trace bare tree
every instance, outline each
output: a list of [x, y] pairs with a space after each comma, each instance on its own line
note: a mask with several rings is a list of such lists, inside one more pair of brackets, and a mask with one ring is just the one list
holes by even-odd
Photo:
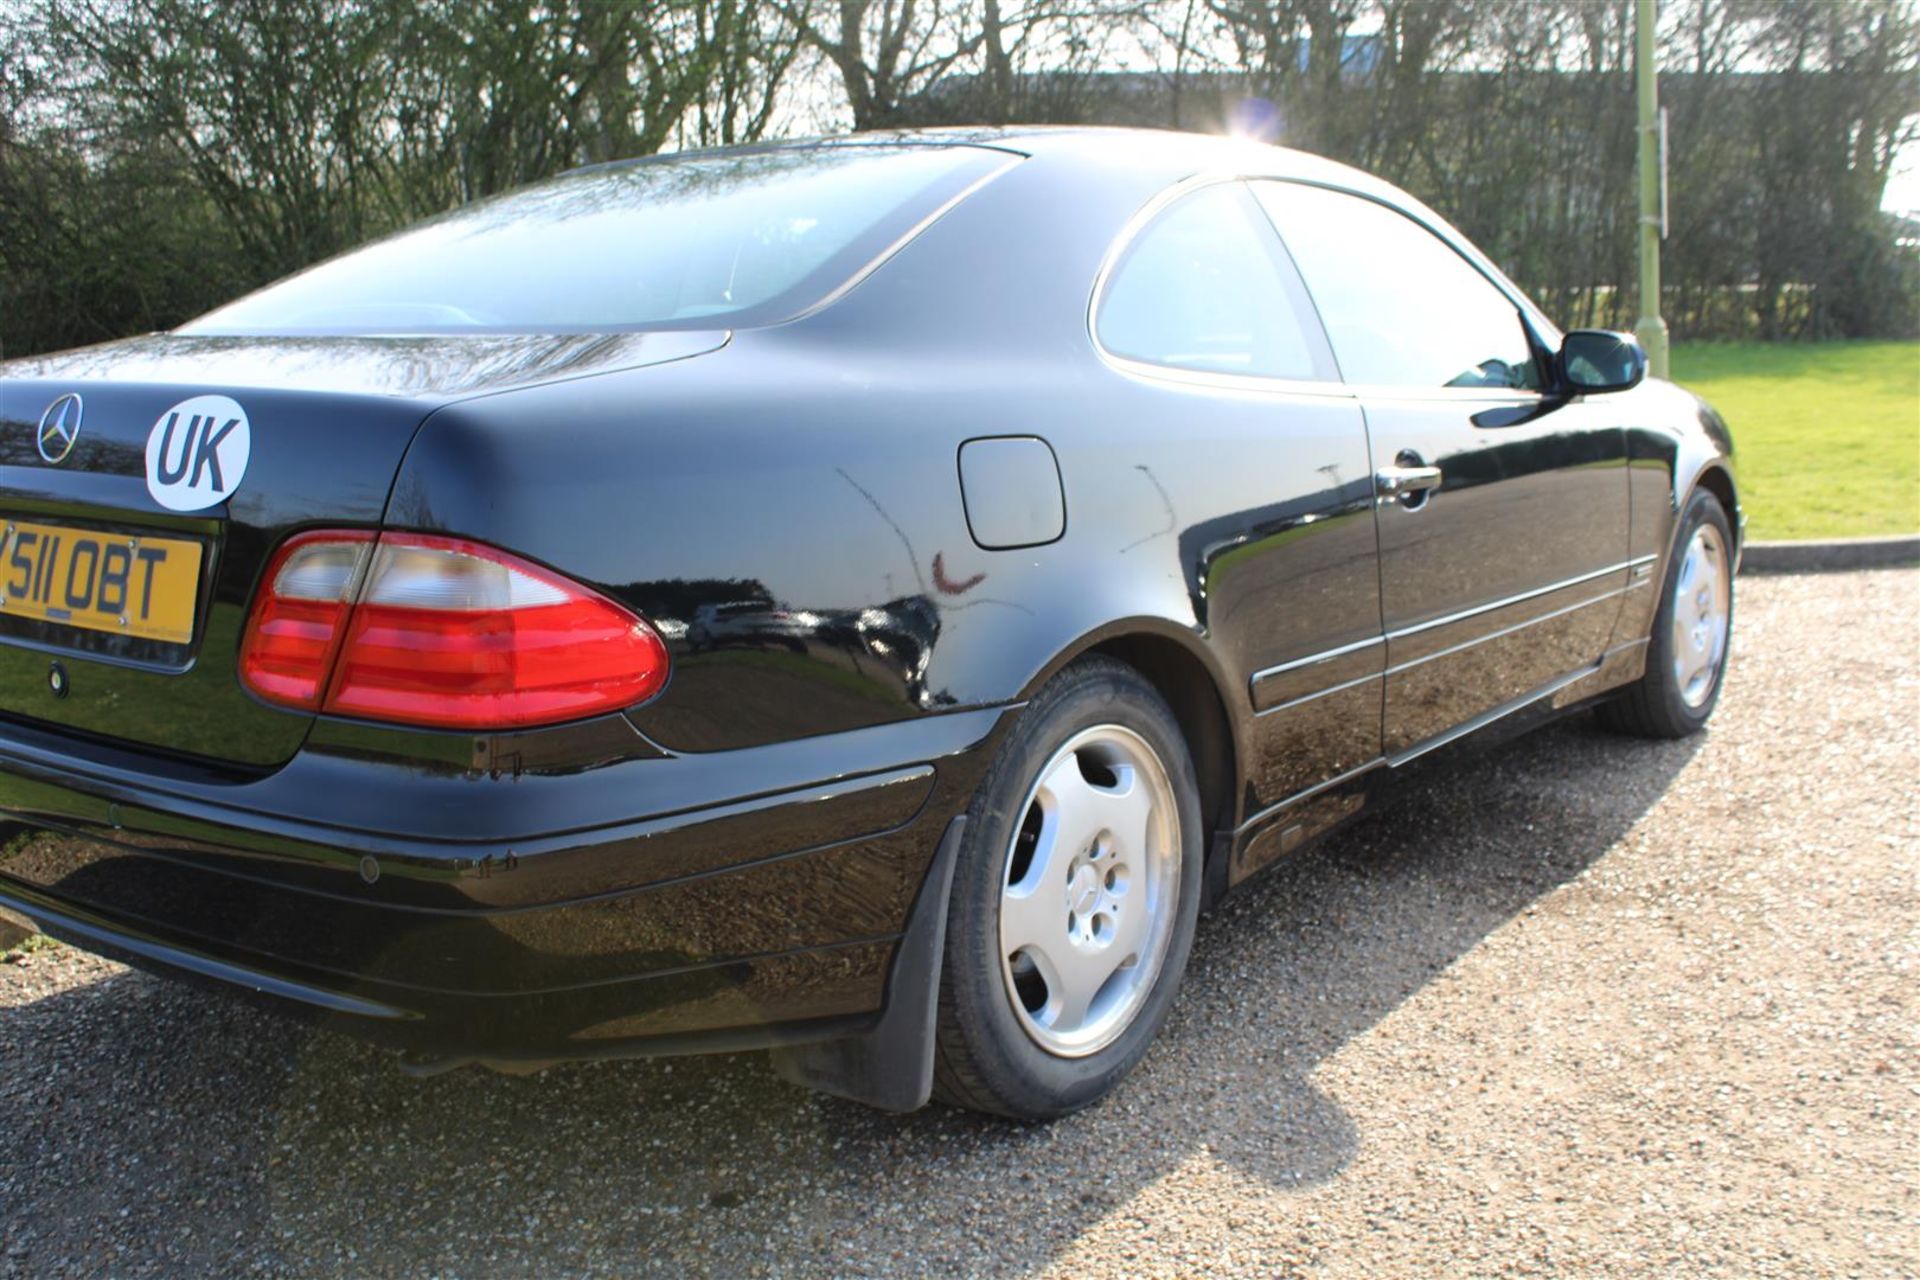
[[926, 91], [980, 48], [984, 34], [969, 21], [970, 9], [954, 0], [775, 0], [806, 42], [825, 57], [839, 76], [855, 130], [873, 129], [897, 122], [904, 103]]
[[[1281, 140], [1353, 162], [1412, 189], [1478, 240], [1555, 313], [1575, 323], [1626, 324], [1633, 272], [1631, 0], [0, 0], [0, 343], [15, 353], [171, 324], [249, 287], [417, 217], [578, 165], [672, 147], [743, 142], [814, 120], [878, 128], [924, 123], [1111, 122], [1223, 128], [1239, 107], [1263, 105]], [[1678, 335], [1904, 335], [1920, 329], [1920, 260], [1879, 207], [1897, 154], [1920, 140], [1920, 0], [1666, 0], [1661, 32], [1673, 165], [1667, 313]]]
[[727, 145], [760, 139], [770, 128], [805, 48], [799, 32], [773, 5], [761, 0], [700, 0], [699, 20], [710, 33], [710, 46], [714, 51], [714, 68], [690, 122], [682, 121], [682, 139], [697, 145]]

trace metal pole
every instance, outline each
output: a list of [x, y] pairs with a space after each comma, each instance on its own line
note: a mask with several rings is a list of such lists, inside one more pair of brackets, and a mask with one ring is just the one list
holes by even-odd
[[1639, 215], [1638, 224], [1639, 268], [1639, 316], [1636, 322], [1637, 335], [1648, 356], [1650, 371], [1663, 379], [1669, 375], [1668, 334], [1660, 309], [1660, 242], [1664, 234], [1664, 140], [1658, 105], [1656, 47], [1657, 0], [1636, 0], [1636, 77], [1637, 87]]

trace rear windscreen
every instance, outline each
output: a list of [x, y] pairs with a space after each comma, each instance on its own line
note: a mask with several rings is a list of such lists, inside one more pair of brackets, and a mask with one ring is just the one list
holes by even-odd
[[743, 327], [787, 319], [827, 298], [946, 204], [1014, 159], [1007, 153], [971, 147], [842, 144], [666, 159], [583, 171], [463, 208], [340, 256], [227, 305], [183, 327], [190, 334], [348, 334], [606, 331], [642, 327]]

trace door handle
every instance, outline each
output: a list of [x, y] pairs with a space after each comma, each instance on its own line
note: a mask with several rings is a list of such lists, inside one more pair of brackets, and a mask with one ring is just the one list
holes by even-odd
[[1429, 492], [1441, 486], [1444, 478], [1441, 467], [1426, 464], [1419, 454], [1405, 450], [1396, 459], [1394, 465], [1381, 468], [1375, 473], [1376, 491], [1381, 498], [1396, 498], [1411, 507], [1423, 506]]

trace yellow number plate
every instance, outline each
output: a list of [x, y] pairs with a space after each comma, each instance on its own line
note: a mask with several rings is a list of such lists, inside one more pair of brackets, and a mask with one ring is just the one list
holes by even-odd
[[135, 537], [10, 520], [0, 543], [0, 615], [24, 616], [55, 624], [185, 644], [192, 636], [202, 548], [197, 542], [153, 537]]

